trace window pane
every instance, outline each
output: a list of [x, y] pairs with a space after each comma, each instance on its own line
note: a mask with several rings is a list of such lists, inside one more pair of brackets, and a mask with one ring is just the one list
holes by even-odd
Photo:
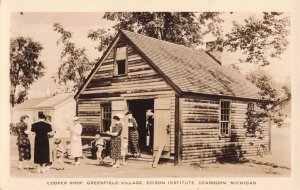
[[101, 121], [102, 127], [102, 131], [106, 131], [110, 129], [109, 128], [111, 124], [111, 105], [102, 105], [101, 108], [102, 113], [101, 116], [102, 123]]
[[117, 63], [117, 73], [118, 71], [117, 75], [121, 75], [126, 73], [125, 72], [126, 60], [118, 60]]
[[220, 125], [220, 133], [221, 135], [225, 135], [229, 134], [229, 127], [230, 111], [230, 102], [228, 101], [221, 101], [220, 120], [221, 118]]

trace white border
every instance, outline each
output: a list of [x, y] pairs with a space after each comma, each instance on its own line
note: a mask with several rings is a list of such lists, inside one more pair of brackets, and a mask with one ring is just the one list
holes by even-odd
[[[0, 131], [0, 148], [1, 152], [0, 161], [0, 170], [1, 174], [0, 179], [0, 189], [73, 189], [122, 189], [126, 188], [131, 189], [135, 187], [138, 189], [168, 188], [177, 189], [198, 189], [193, 186], [183, 186], [179, 185], [173, 186], [145, 186], [141, 187], [137, 186], [90, 186], [86, 185], [78, 186], [47, 186], [46, 183], [49, 179], [33, 179], [11, 178], [9, 171], [9, 134], [8, 128], [9, 120], [9, 71], [9, 20], [10, 12], [93, 12], [116, 11], [214, 11], [239, 11], [244, 12], [267, 11], [282, 11], [291, 13], [292, 33], [291, 39], [292, 53], [293, 57], [291, 57], [292, 67], [292, 151], [292, 170], [291, 177], [280, 178], [254, 178], [258, 185], [254, 186], [220, 186], [204, 185], [199, 187], [199, 189], [271, 189], [300, 189], [299, 179], [299, 152], [300, 116], [299, 118], [300, 96], [300, 78], [299, 74], [300, 68], [299, 26], [300, 22], [298, 13], [300, 5], [299, 1], [293, 0], [274, 0], [270, 1], [254, 0], [245, 1], [233, 0], [188, 0], [184, 1], [180, 0], [165, 1], [157, 0], [105, 0], [101, 1], [93, 0], [25, 0], [1, 0], [1, 42], [1, 67], [0, 74], [1, 78], [0, 95], [0, 120], [1, 124]], [[254, 180], [250, 178], [225, 178], [205, 178], [205, 180]], [[180, 180], [195, 180], [195, 178], [180, 178]], [[64, 180], [69, 181], [73, 179], [50, 179], [52, 180]], [[86, 181], [93, 179], [85, 179], [87, 178], [78, 180]]]

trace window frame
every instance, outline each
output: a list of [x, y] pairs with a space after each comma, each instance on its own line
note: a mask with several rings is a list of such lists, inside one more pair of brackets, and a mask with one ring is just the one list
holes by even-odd
[[[125, 76], [129, 75], [128, 74], [128, 46], [126, 45], [119, 45], [121, 46], [116, 46], [114, 49], [114, 59], [113, 74], [114, 77]], [[118, 66], [117, 61], [121, 61], [121, 60], [125, 60], [125, 74], [119, 74], [118, 71]], [[121, 48], [124, 47], [126, 48], [125, 55], [126, 53], [125, 59], [119, 59], [117, 60], [117, 49], [120, 48]]]
[[[116, 76], [119, 76], [126, 75], [126, 60], [122, 59], [123, 60], [117, 60], [115, 61], [116, 67], [116, 73], [118, 73]], [[119, 70], [120, 68], [119, 67], [121, 63], [120, 63], [121, 61], [123, 65], [124, 63], [124, 73], [120, 74], [119, 74]]]
[[[103, 102], [105, 103], [100, 103], [100, 122], [101, 120], [100, 127], [100, 132], [104, 132], [110, 129], [105, 130], [104, 127], [104, 120], [109, 120], [111, 125], [112, 117], [111, 118], [112, 114], [112, 107], [111, 102]], [[110, 117], [104, 118], [104, 109], [106, 107], [110, 107], [110, 112]], [[109, 112], [105, 112], [105, 113], [109, 113]]]
[[[231, 117], [232, 105], [232, 101], [228, 99], [220, 99], [219, 104], [219, 137], [230, 137], [231, 135]], [[222, 102], [228, 102], [229, 104], [229, 108], [228, 106], [229, 111], [228, 116], [228, 121], [222, 121]], [[221, 129], [222, 123], [224, 123], [227, 122], [228, 124], [228, 132], [227, 134], [223, 134], [221, 133]]]

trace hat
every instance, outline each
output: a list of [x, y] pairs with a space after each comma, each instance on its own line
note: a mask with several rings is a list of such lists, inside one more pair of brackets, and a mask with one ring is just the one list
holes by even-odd
[[43, 119], [45, 119], [45, 116], [43, 112], [41, 111], [39, 111], [38, 114], [38, 118]]
[[75, 116], [72, 118], [72, 121], [76, 121], [80, 119], [79, 117]]
[[118, 120], [116, 121], [120, 121], [120, 118], [119, 117], [115, 115], [114, 117], [113, 115], [113, 119]]
[[20, 117], [20, 121], [24, 121], [23, 120], [30, 117], [28, 115], [24, 115]]
[[56, 139], [54, 142], [54, 144], [60, 144], [61, 142], [61, 140], [60, 139]]
[[125, 117], [124, 116], [122, 113], [118, 113], [114, 115], [117, 116], [121, 119]]
[[146, 115], [153, 115], [154, 114], [150, 108], [148, 111], [147, 109]]
[[49, 121], [51, 122], [52, 118], [50, 115], [45, 115], [45, 118]]
[[126, 115], [133, 114], [131, 113], [133, 112], [129, 111], [124, 115]]

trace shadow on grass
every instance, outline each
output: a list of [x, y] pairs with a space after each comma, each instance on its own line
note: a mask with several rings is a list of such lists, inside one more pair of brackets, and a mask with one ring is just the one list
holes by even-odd
[[265, 162], [254, 160], [253, 161], [252, 159], [248, 161], [254, 164], [264, 166], [268, 166], [273, 168], [277, 168], [289, 170], [292, 168], [285, 166], [280, 166], [276, 164], [268, 162]]

